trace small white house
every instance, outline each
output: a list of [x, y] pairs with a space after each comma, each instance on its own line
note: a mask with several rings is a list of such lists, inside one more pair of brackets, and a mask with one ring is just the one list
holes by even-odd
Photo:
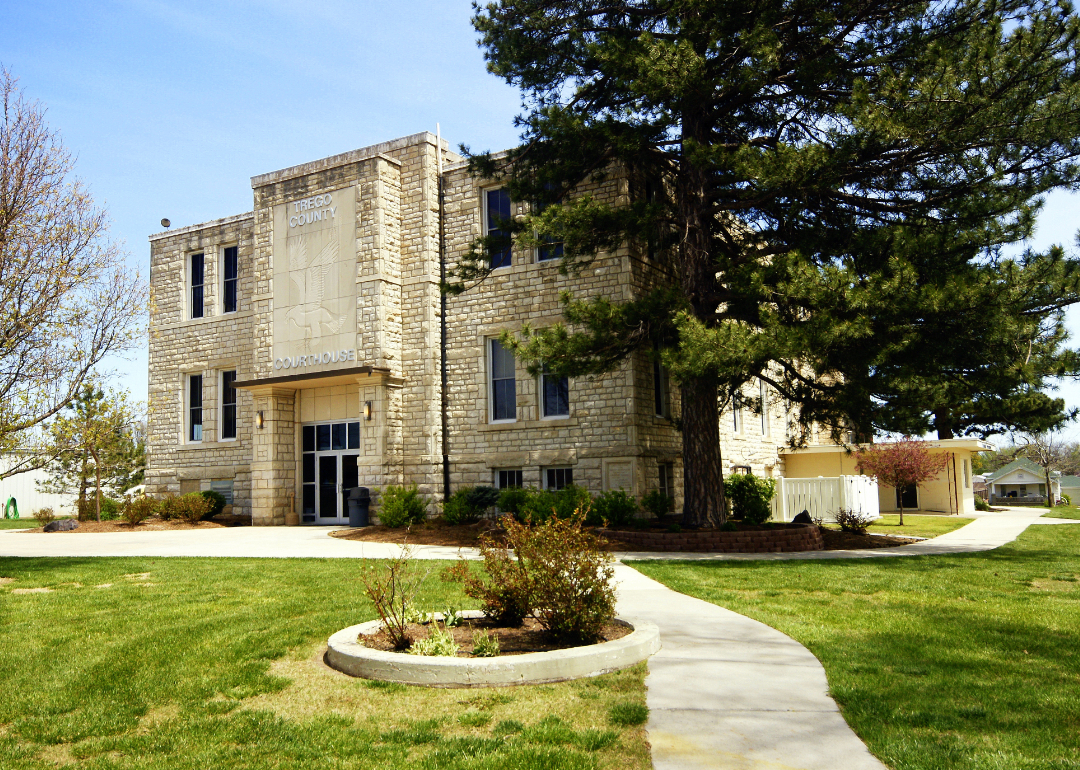
[[[1008, 504], [1047, 504], [1047, 489], [1045, 471], [1035, 463], [1024, 458], [1019, 458], [987, 476], [987, 483], [990, 491], [991, 503]], [[1050, 471], [1050, 491], [1055, 501], [1061, 497], [1060, 471]]]

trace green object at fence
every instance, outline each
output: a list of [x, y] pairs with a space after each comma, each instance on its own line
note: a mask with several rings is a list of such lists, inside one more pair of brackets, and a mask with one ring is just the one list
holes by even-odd
[[9, 497], [4, 508], [4, 518], [9, 519], [20, 519], [16, 499], [13, 497]]

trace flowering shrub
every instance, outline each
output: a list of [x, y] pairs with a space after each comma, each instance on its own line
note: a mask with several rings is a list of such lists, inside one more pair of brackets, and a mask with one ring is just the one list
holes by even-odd
[[502, 519], [507, 538], [504, 546], [485, 538], [480, 547], [488, 577], [486, 581], [472, 572], [464, 560], [450, 568], [444, 577], [463, 583], [465, 594], [480, 601], [484, 612], [505, 625], [518, 625], [531, 613], [554, 638], [576, 641], [591, 641], [598, 637], [603, 626], [614, 617], [615, 594], [610, 582], [613, 573], [610, 556], [602, 550], [600, 540], [582, 528], [586, 513], [580, 509], [567, 519], [552, 517], [540, 524], [523, 524], [508, 515]]
[[365, 593], [372, 602], [382, 622], [382, 627], [389, 637], [395, 649], [406, 650], [413, 644], [407, 629], [409, 624], [421, 618], [414, 603], [415, 599], [431, 571], [421, 572], [409, 546], [405, 545], [396, 557], [361, 565], [360, 577], [365, 587]]

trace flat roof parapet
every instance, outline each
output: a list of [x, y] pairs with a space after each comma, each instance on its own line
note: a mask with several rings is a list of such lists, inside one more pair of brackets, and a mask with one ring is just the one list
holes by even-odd
[[205, 222], [168, 230], [153, 234], [148, 237], [151, 242], [174, 236], [181, 235], [239, 222], [254, 217], [254, 211]]
[[[426, 143], [436, 144], [437, 136], [428, 131], [419, 133], [343, 153], [252, 177], [251, 186], [255, 188], [303, 176], [347, 164], [358, 162], [403, 149], [410, 146]], [[443, 138], [443, 147], [449, 152], [449, 143]], [[392, 163], [400, 163], [396, 159], [386, 157]]]

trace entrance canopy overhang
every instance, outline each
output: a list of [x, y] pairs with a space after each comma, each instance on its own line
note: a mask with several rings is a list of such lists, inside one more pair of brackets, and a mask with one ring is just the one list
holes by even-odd
[[328, 387], [342, 385], [369, 384], [373, 385], [382, 384], [397, 386], [402, 383], [402, 379], [391, 376], [390, 369], [380, 367], [363, 366], [350, 368], [255, 379], [235, 382], [234, 387], [242, 389], [255, 390], [263, 388], [284, 389], [299, 389]]

